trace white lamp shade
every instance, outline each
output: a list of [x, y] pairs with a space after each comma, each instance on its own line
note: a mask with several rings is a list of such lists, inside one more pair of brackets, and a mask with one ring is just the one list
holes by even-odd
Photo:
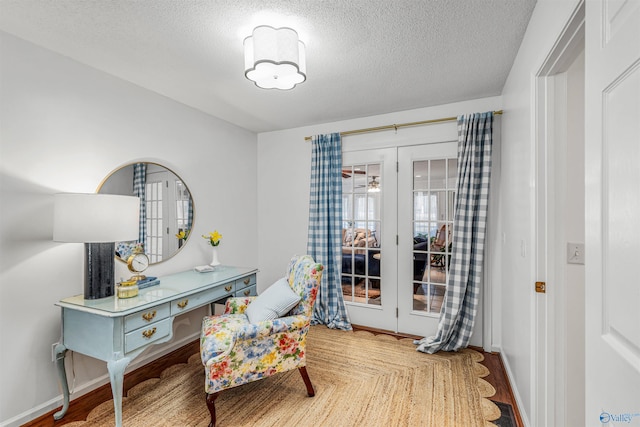
[[82, 242], [89, 243], [106, 242], [129, 241], [138, 239], [140, 202], [139, 197], [104, 194], [59, 193], [54, 195], [54, 227], [53, 240], [61, 242]]
[[290, 89], [306, 80], [305, 46], [298, 38], [298, 34], [292, 29], [284, 27], [278, 29], [268, 26], [260, 26], [255, 28], [252, 34], [244, 40], [245, 58], [245, 76], [255, 82], [257, 86], [267, 89]]

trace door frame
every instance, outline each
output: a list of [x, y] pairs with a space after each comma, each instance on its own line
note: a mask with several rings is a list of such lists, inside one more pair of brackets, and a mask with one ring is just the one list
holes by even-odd
[[562, 223], [561, 219], [565, 212], [562, 206], [556, 206], [552, 189], [565, 185], [560, 174], [567, 167], [567, 159], [557, 152], [558, 145], [564, 146], [567, 124], [566, 79], [554, 77], [566, 71], [568, 67], [584, 49], [585, 4], [582, 0], [575, 9], [534, 78], [534, 153], [532, 157], [535, 188], [534, 195], [534, 225], [531, 241], [535, 243], [534, 256], [534, 281], [541, 281], [547, 284], [545, 293], [533, 293], [532, 302], [532, 356], [532, 425], [564, 425], [566, 397], [566, 349], [561, 343], [566, 334], [565, 298], [560, 284], [564, 273], [564, 253], [561, 249], [564, 244], [564, 238], [558, 238], [557, 230]]

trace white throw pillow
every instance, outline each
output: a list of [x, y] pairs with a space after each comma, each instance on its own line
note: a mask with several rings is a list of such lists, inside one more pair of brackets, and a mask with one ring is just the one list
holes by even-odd
[[268, 288], [249, 304], [245, 312], [250, 323], [256, 323], [266, 320], [272, 320], [282, 316], [288, 312], [299, 303], [301, 297], [294, 292], [289, 285], [286, 278], [282, 278], [277, 281]]

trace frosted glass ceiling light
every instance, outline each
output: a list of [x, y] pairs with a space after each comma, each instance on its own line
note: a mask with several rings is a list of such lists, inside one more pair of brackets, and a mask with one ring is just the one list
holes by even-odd
[[244, 41], [245, 59], [245, 76], [250, 80], [254, 81], [258, 87], [266, 89], [274, 89], [289, 90], [306, 80], [305, 45], [299, 40], [297, 32], [289, 28], [274, 28], [270, 26], [258, 26], [253, 31], [252, 36], [247, 37]]

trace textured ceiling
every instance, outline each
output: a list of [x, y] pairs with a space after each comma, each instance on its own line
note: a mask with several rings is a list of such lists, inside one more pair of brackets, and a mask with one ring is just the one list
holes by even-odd
[[[0, 29], [14, 35], [255, 132], [283, 129], [499, 95], [509, 73], [536, 0], [164, 0], [0, 0]], [[307, 81], [288, 91], [259, 89], [244, 77], [243, 39], [258, 25], [290, 26], [298, 31], [307, 51]]]

